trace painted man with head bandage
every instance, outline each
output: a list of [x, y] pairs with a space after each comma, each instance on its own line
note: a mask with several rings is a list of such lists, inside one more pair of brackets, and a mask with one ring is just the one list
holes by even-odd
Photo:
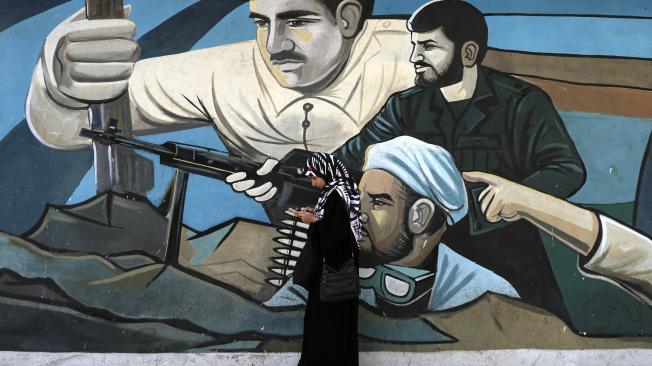
[[[440, 241], [446, 229], [466, 216], [468, 207], [464, 182], [450, 154], [442, 148], [405, 135], [370, 147], [367, 151], [363, 175], [359, 185], [363, 228], [360, 243], [360, 266], [361, 300], [390, 314], [410, 315], [428, 311], [440, 311], [463, 305], [478, 298], [488, 291], [513, 297], [520, 297], [515, 289], [503, 278], [458, 254]], [[295, 286], [290, 280], [266, 305], [270, 306], [293, 305], [302, 301], [296, 294]], [[294, 294], [290, 292], [291, 287], [295, 289]]]
[[[408, 136], [402, 136], [383, 143], [373, 145], [367, 150], [360, 187], [363, 230], [361, 242], [361, 267], [383, 266], [374, 270], [361, 268], [362, 284], [374, 288], [376, 297], [366, 299], [386, 310], [413, 307], [414, 302], [422, 302], [430, 310], [442, 310], [468, 302], [489, 291], [517, 297], [517, 293], [507, 281], [490, 271], [463, 257], [440, 241], [447, 228], [467, 216], [468, 204], [464, 182], [451, 156], [445, 149]], [[427, 283], [434, 284], [425, 286], [419, 283], [429, 274], [434, 274]]]
[[372, 146], [368, 149], [363, 170], [364, 174], [360, 183], [363, 230], [363, 237], [360, 244], [363, 251], [363, 264], [374, 265], [393, 262], [410, 267], [417, 267], [422, 265], [438, 244], [447, 226], [455, 223], [467, 215], [467, 198], [463, 180], [449, 153], [441, 147], [423, 142], [410, 137], [405, 136]]

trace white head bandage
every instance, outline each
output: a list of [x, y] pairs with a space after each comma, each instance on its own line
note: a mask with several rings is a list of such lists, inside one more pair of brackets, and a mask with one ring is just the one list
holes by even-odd
[[362, 170], [377, 169], [384, 170], [397, 178], [416, 193], [431, 200], [442, 212], [446, 216], [448, 225], [456, 223], [466, 215], [468, 210], [466, 190], [463, 179], [450, 154], [440, 146], [429, 144], [409, 136], [401, 136], [388, 141], [370, 146], [367, 150], [365, 164]]

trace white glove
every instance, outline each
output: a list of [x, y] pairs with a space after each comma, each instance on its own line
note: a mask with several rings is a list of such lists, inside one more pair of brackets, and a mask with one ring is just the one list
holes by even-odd
[[[270, 200], [277, 192], [277, 188], [269, 181], [256, 186], [256, 181], [262, 178], [256, 178], [248, 177], [246, 172], [239, 172], [230, 175], [226, 178], [226, 182], [237, 192], [243, 192], [250, 197], [254, 198], [257, 202], [264, 202]], [[262, 177], [271, 172], [278, 163], [278, 160], [272, 159], [267, 159], [262, 166], [256, 173], [259, 177]]]
[[[135, 23], [127, 19], [114, 19], [86, 20], [85, 9], [82, 9], [56, 27], [46, 39], [41, 58], [46, 86], [54, 100], [66, 106], [79, 108], [87, 104], [94, 104], [116, 98], [126, 91], [129, 79], [140, 52], [138, 44], [134, 39], [136, 31]], [[125, 6], [125, 18], [131, 13], [131, 6]]]

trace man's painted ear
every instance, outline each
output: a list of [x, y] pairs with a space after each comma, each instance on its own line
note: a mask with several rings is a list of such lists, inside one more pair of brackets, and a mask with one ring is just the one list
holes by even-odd
[[361, 22], [362, 22], [362, 6], [358, 0], [345, 0], [340, 3], [336, 11], [336, 20], [342, 34], [346, 38], [352, 38], [356, 36]]
[[410, 207], [408, 215], [408, 228], [412, 234], [418, 235], [424, 233], [428, 227], [434, 215], [436, 209], [434, 204], [430, 199], [422, 198], [418, 200]]
[[463, 44], [461, 51], [462, 62], [465, 67], [472, 67], [476, 65], [479, 51], [479, 44], [474, 41], [468, 41]]

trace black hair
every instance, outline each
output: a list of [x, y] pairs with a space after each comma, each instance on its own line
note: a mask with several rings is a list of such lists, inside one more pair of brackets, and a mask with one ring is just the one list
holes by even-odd
[[444, 32], [449, 39], [454, 42], [457, 50], [467, 41], [474, 41], [479, 44], [478, 63], [482, 62], [487, 51], [488, 28], [484, 16], [481, 11], [476, 8], [472, 5], [462, 0], [441, 0], [425, 5], [412, 15], [408, 22], [408, 27], [410, 31], [419, 33], [428, 32], [443, 27]]
[[[357, 0], [362, 7], [361, 19], [357, 31], [361, 30], [364, 24], [365, 20], [369, 19], [372, 16], [375, 0]], [[330, 11], [334, 17], [338, 6], [345, 0], [317, 0], [320, 2]], [[249, 0], [242, 0], [245, 1], [251, 1]]]

